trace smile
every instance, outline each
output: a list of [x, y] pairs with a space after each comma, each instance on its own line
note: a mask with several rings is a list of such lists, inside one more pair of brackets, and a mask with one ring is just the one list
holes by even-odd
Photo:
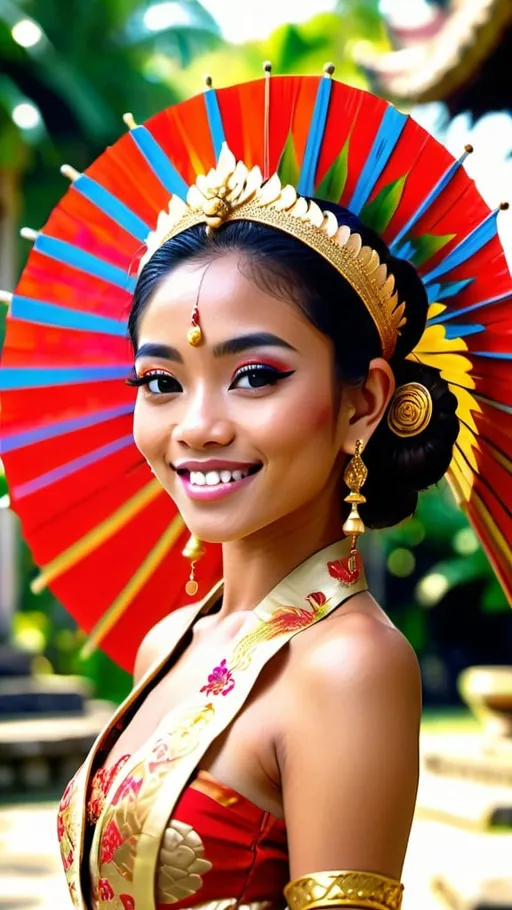
[[221, 498], [234, 492], [247, 484], [251, 479], [262, 468], [261, 464], [232, 468], [221, 466], [200, 470], [196, 468], [179, 467], [175, 469], [183, 485], [188, 496], [193, 499], [212, 500]]

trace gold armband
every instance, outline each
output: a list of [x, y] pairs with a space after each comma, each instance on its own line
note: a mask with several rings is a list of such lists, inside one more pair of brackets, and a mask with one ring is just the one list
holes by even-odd
[[283, 891], [290, 910], [313, 910], [313, 908], [368, 908], [368, 910], [400, 910], [402, 901], [403, 885], [396, 880], [376, 873], [356, 871], [325, 871], [304, 876], [288, 884]]

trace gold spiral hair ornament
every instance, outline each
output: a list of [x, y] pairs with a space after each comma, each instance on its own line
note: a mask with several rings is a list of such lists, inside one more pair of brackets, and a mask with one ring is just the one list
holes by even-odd
[[389, 429], [399, 437], [406, 438], [416, 436], [425, 430], [429, 424], [433, 413], [433, 404], [431, 395], [428, 389], [420, 383], [414, 382], [409, 382], [397, 388], [391, 401], [387, 418]]

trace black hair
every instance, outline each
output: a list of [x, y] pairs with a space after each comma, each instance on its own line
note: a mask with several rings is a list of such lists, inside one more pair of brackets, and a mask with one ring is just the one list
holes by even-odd
[[[242, 254], [241, 268], [263, 290], [296, 304], [316, 328], [333, 341], [337, 379], [342, 383], [359, 386], [366, 380], [370, 360], [381, 355], [381, 344], [377, 329], [363, 302], [341, 274], [322, 256], [294, 237], [269, 226], [247, 221], [232, 221], [207, 235], [203, 224], [190, 228], [163, 244], [145, 265], [137, 282], [128, 321], [128, 330], [134, 350], [137, 345], [137, 328], [141, 315], [159, 284], [177, 266], [186, 261], [209, 261], [218, 256], [234, 252]], [[364, 243], [375, 249], [394, 277], [399, 300], [406, 302], [406, 319], [390, 363], [398, 386], [414, 380], [429, 389], [433, 403], [432, 418], [427, 427], [415, 437], [400, 438], [389, 429], [385, 416], [364, 449], [364, 461], [368, 468], [368, 477], [364, 489], [367, 502], [361, 509], [361, 515], [367, 527], [378, 528], [392, 526], [413, 513], [417, 504], [418, 492], [439, 481], [448, 469], [459, 427], [456, 415], [457, 400], [438, 370], [405, 358], [414, 348], [425, 328], [428, 304], [425, 288], [412, 263], [392, 256], [383, 240], [349, 211], [331, 203], [317, 200], [321, 208], [333, 211], [339, 222], [360, 234]]]

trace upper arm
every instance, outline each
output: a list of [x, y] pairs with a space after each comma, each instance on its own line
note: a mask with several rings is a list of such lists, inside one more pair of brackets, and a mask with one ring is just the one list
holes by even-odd
[[323, 638], [302, 661], [300, 676], [296, 681], [294, 701], [288, 714], [280, 759], [285, 817], [289, 843], [291, 880], [317, 871], [349, 869], [374, 872], [400, 879], [415, 803], [418, 778], [419, 724], [421, 712], [421, 687], [418, 663], [410, 645], [397, 630], [360, 615], [353, 615], [336, 624], [335, 635]]

